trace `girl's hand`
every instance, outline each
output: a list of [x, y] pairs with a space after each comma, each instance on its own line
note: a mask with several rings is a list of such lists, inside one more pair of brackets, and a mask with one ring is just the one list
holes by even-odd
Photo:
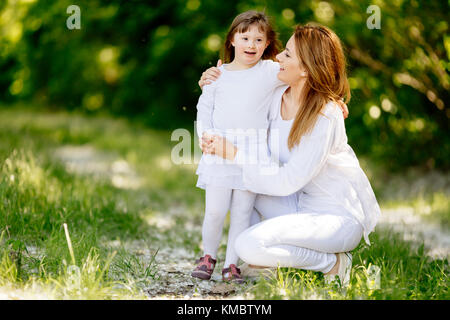
[[212, 139], [208, 140], [207, 138], [203, 141], [203, 145], [206, 153], [212, 154], [230, 160], [234, 160], [237, 151], [237, 147], [222, 136], [214, 135], [213, 134]]
[[212, 137], [214, 136], [207, 133], [204, 133], [203, 132], [201, 141], [199, 142], [202, 152], [206, 154], [207, 153], [211, 153], [211, 149]]
[[338, 104], [342, 111], [344, 119], [346, 119], [348, 117], [349, 113], [348, 107], [347, 106], [342, 100], [338, 100]]
[[211, 67], [204, 72], [203, 72], [201, 77], [198, 83], [201, 89], [203, 86], [211, 83], [211, 81], [216, 81], [220, 75], [221, 73], [219, 69], [217, 68], [220, 67], [222, 65], [222, 61], [219, 59], [217, 63], [217, 67]]

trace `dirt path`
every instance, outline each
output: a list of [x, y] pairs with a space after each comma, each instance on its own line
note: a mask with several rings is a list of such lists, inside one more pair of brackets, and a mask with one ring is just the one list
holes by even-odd
[[[158, 248], [158, 252], [155, 257], [158, 271], [156, 277], [145, 290], [149, 299], [247, 299], [251, 297], [246, 294], [247, 287], [224, 284], [221, 280], [220, 270], [216, 270], [211, 281], [203, 281], [192, 278], [190, 274], [194, 267], [194, 262], [196, 258], [191, 250], [170, 240], [175, 236], [171, 230], [175, 226], [176, 216], [183, 210], [169, 210], [169, 212], [149, 218], [149, 223], [157, 228], [158, 232], [157, 240], [153, 245], [153, 249], [141, 249], [146, 247], [144, 242], [137, 241], [123, 244], [127, 249], [132, 251], [144, 261], [149, 262], [155, 254], [154, 248]], [[138, 189], [141, 184], [136, 173], [129, 164], [113, 155], [100, 152], [89, 146], [79, 147], [67, 146], [57, 150], [56, 157], [65, 164], [68, 171], [83, 174], [94, 174], [108, 178], [118, 187]], [[437, 257], [448, 257], [450, 252], [450, 234], [436, 225], [424, 222], [410, 207], [393, 210], [382, 210], [382, 214], [378, 228], [387, 228], [403, 235], [405, 240], [420, 244], [423, 239], [428, 256]], [[185, 228], [192, 232], [197, 232], [201, 234], [201, 226], [186, 225]]]
[[[174, 243], [172, 238], [181, 236], [173, 233], [173, 229], [176, 218], [183, 210], [178, 208], [148, 218], [147, 222], [158, 229], [158, 235], [154, 238], [151, 249], [145, 249], [148, 245], [145, 240], [126, 243], [121, 243], [126, 249], [134, 253], [145, 263], [149, 263], [155, 254], [155, 248], [159, 248], [155, 260], [157, 267], [157, 273], [155, 278], [148, 287], [144, 290], [149, 299], [239, 299], [250, 298], [245, 294], [245, 286], [239, 286], [223, 283], [221, 279], [220, 268], [216, 268], [211, 281], [204, 281], [193, 278], [189, 275], [195, 267], [193, 263], [198, 257], [194, 257], [194, 252], [182, 246], [173, 247]], [[67, 171], [78, 174], [91, 176], [95, 178], [109, 179], [115, 187], [126, 189], [137, 189], [142, 185], [133, 167], [124, 160], [113, 154], [100, 151], [91, 146], [64, 146], [55, 151], [56, 160], [63, 162]], [[201, 235], [201, 227], [187, 223], [184, 227]], [[108, 244], [113, 248], [115, 244]]]
[[[240, 286], [231, 284], [226, 284], [222, 282], [220, 272], [216, 269], [210, 281], [205, 281], [193, 278], [190, 275], [194, 267], [194, 257], [191, 251], [184, 248], [162, 247], [159, 248], [155, 258], [157, 272], [155, 278], [144, 290], [149, 299], [247, 299], [251, 298], [246, 292], [249, 285]], [[155, 253], [155, 250], [141, 250], [146, 244], [136, 241], [126, 245], [129, 249], [138, 253], [144, 261], [150, 261]]]
[[414, 209], [409, 207], [403, 207], [396, 209], [383, 209], [377, 228], [381, 228], [390, 229], [399, 234], [403, 235], [403, 239], [417, 245], [424, 244], [425, 252], [432, 258], [450, 258], [450, 233], [442, 228], [436, 223], [425, 222], [419, 215], [414, 213]]

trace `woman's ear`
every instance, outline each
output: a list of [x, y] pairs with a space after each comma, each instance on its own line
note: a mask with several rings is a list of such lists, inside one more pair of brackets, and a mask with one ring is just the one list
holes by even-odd
[[304, 78], [308, 77], [308, 71], [303, 67], [302, 69], [301, 67], [301, 71], [300, 76]]

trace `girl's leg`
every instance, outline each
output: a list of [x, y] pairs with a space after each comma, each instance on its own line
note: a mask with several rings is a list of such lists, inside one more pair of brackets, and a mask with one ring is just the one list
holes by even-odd
[[250, 226], [251, 226], [264, 220], [272, 218], [277, 216], [294, 213], [298, 211], [297, 200], [296, 194], [281, 197], [279, 196], [272, 196], [260, 194], [257, 194], [253, 211], [250, 220]]
[[250, 219], [250, 226], [254, 225], [262, 221], [262, 217], [260, 213], [254, 208], [253, 207], [252, 213]]
[[249, 227], [251, 214], [252, 214], [256, 196], [256, 194], [248, 191], [238, 190], [235, 189], [232, 196], [230, 212], [230, 225], [228, 237], [228, 241], [226, 255], [226, 259], [224, 264], [224, 268], [228, 268], [230, 264], [237, 264], [239, 258], [236, 253], [234, 249], [234, 244], [237, 237], [242, 232]]
[[350, 251], [357, 246], [362, 236], [362, 227], [357, 221], [349, 217], [329, 214], [301, 213], [296, 213], [273, 218], [262, 222], [249, 228], [239, 235], [235, 243], [235, 249], [240, 258], [246, 262], [253, 265], [273, 267], [291, 267], [324, 272], [329, 272], [336, 263], [336, 257], [334, 253]]
[[224, 220], [229, 209], [231, 200], [232, 190], [227, 188], [211, 186], [207, 186], [205, 190], [205, 215], [202, 228], [202, 232], [204, 255], [208, 254], [215, 260], [222, 235]]

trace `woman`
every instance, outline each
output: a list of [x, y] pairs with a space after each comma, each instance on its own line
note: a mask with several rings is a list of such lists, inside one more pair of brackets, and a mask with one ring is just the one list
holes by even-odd
[[345, 59], [340, 41], [334, 32], [324, 26], [297, 26], [294, 34], [289, 40], [284, 51], [277, 56], [280, 64], [279, 79], [288, 85], [275, 90], [272, 105], [269, 146], [272, 153], [283, 165], [279, 167], [247, 164], [250, 156], [220, 136], [212, 136], [202, 140], [202, 152], [218, 155], [241, 165], [246, 188], [250, 191], [263, 195], [262, 202], [269, 202], [270, 206], [255, 208], [264, 216], [272, 218], [252, 226], [239, 235], [235, 243], [235, 249], [242, 260], [254, 266], [275, 267], [292, 267], [323, 272], [329, 282], [337, 275], [342, 285], [348, 285], [352, 260], [349, 252], [357, 246], [363, 235], [366, 242], [370, 244], [368, 236], [374, 228], [381, 212], [369, 182], [347, 140], [342, 112], [337, 103], [344, 98], [348, 101], [350, 93], [345, 67]]

